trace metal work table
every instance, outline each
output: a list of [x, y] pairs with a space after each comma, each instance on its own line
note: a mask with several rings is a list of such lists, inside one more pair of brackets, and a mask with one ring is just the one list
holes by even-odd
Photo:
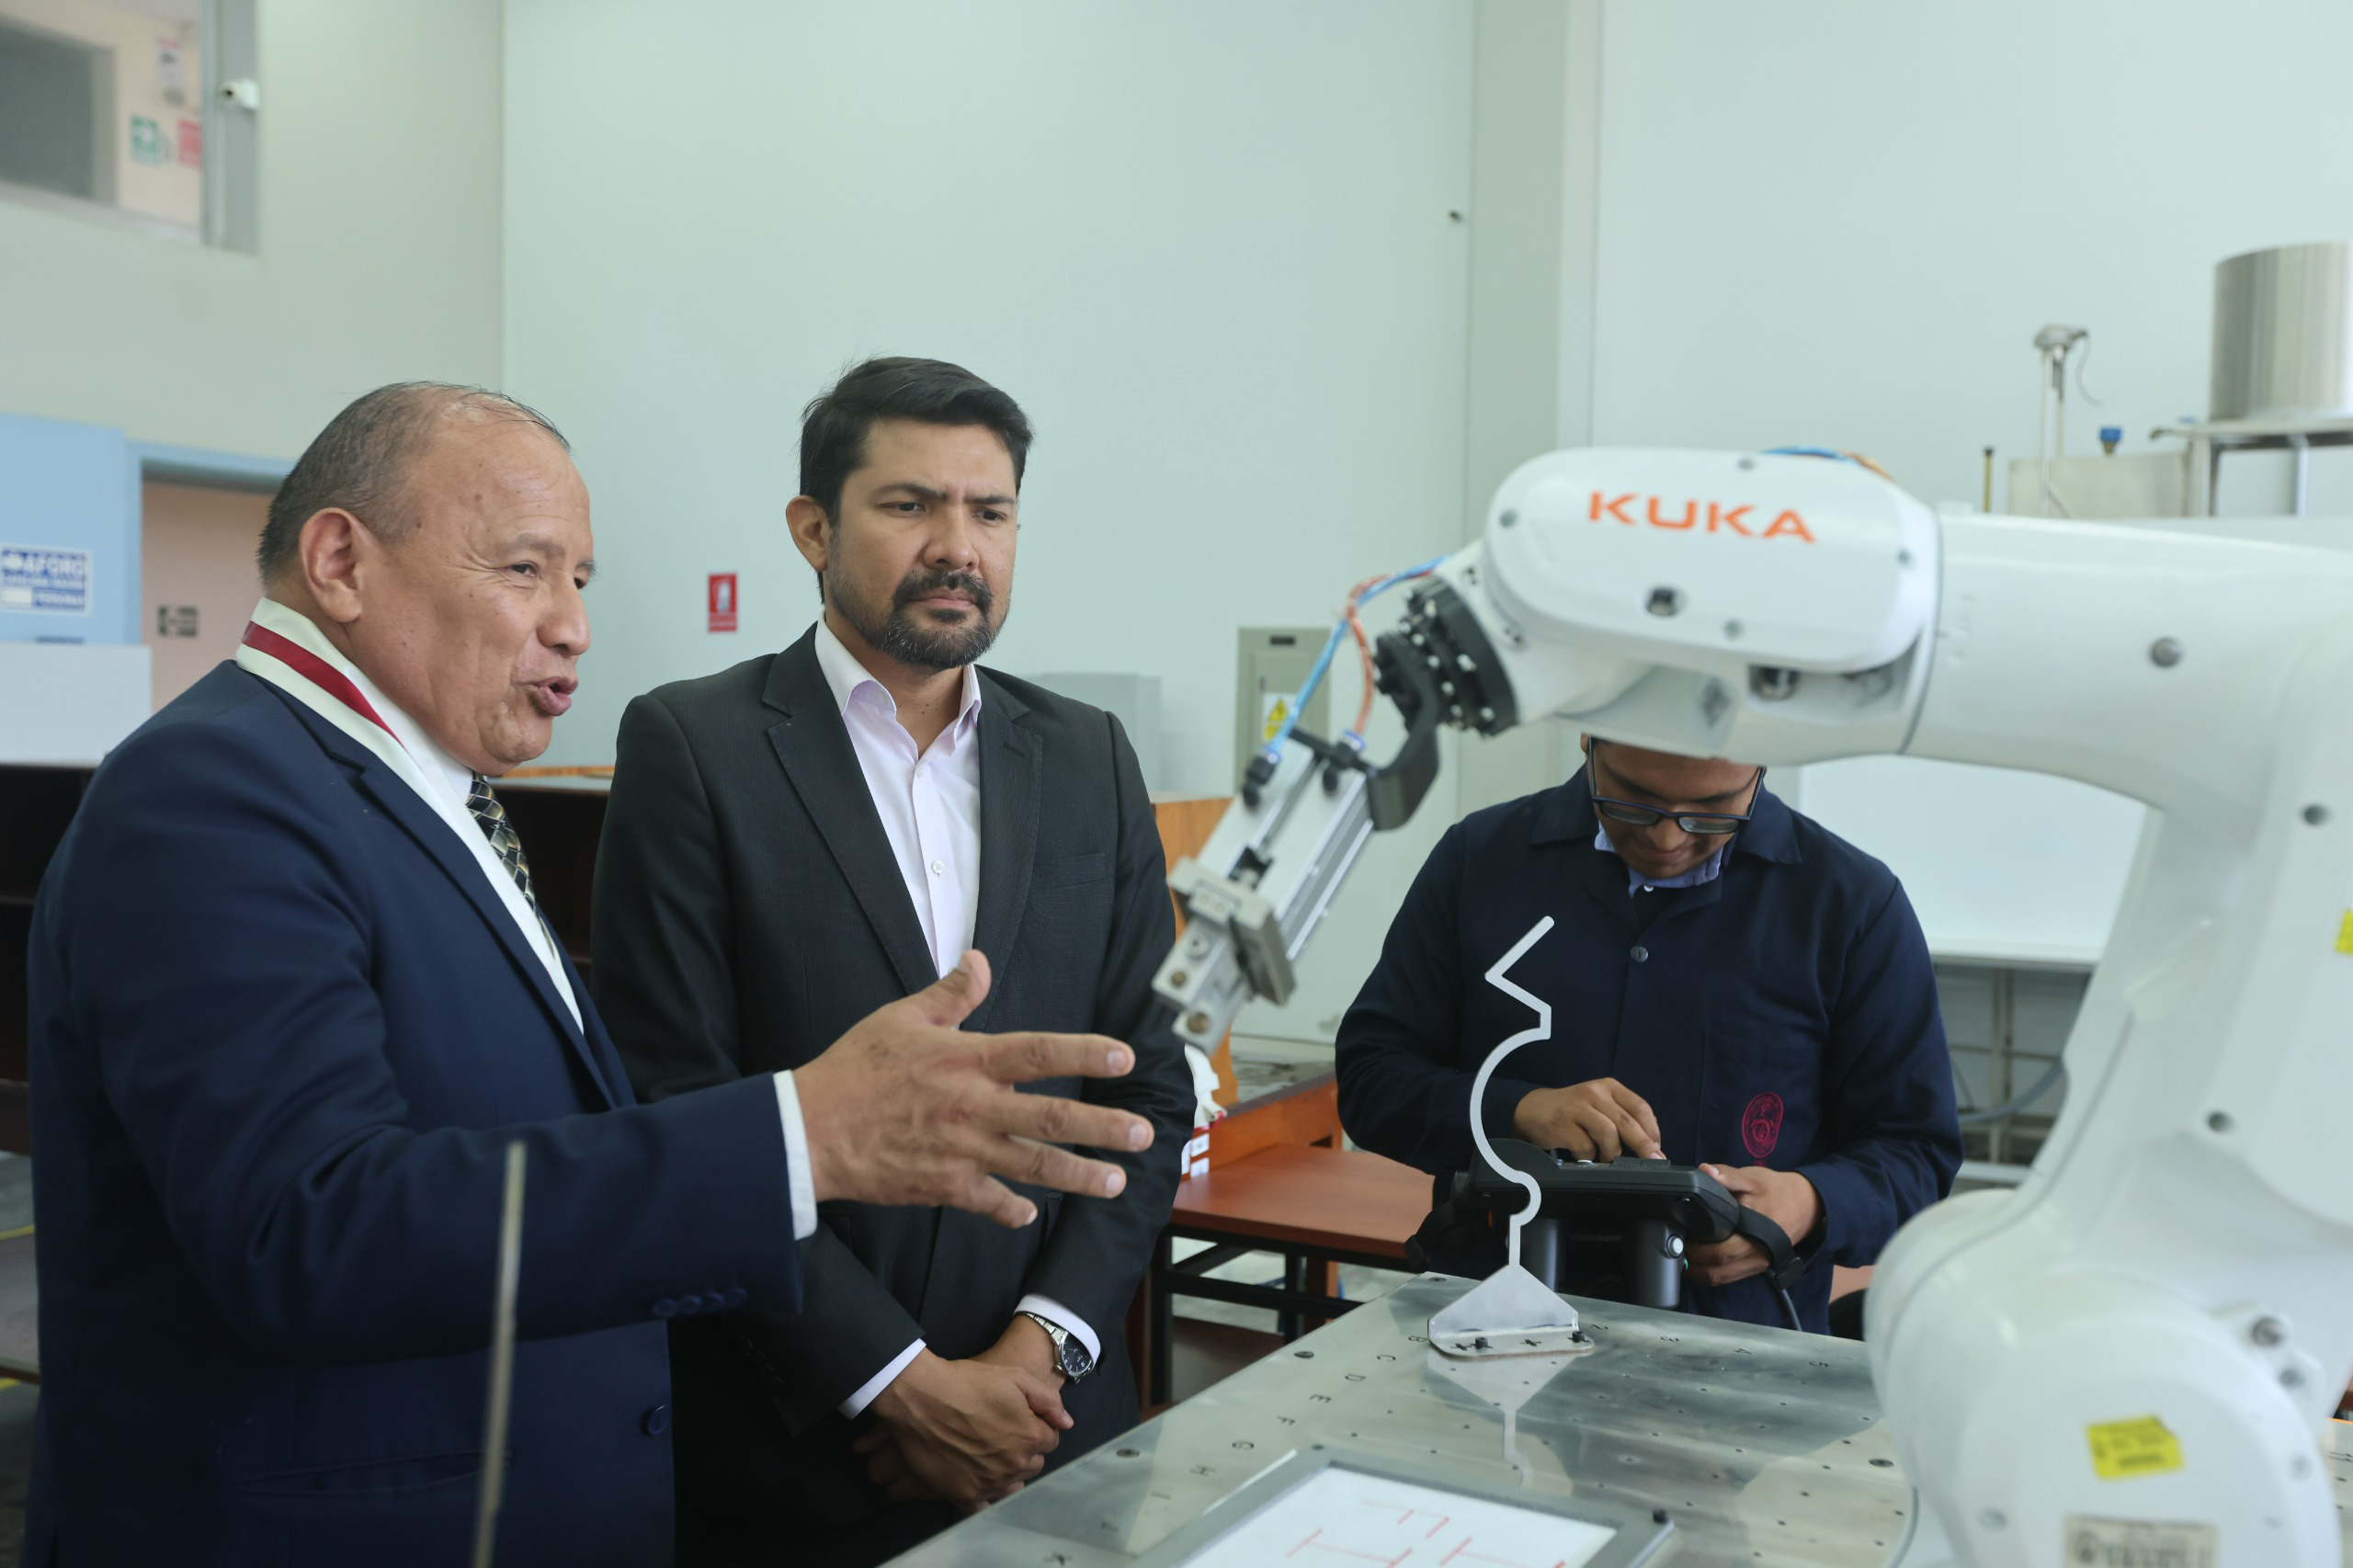
[[[1651, 1562], [1664, 1568], [1878, 1565], [1891, 1562], [1907, 1541], [1917, 1500], [1893, 1458], [1859, 1344], [1629, 1306], [1574, 1301], [1598, 1349], [1579, 1358], [1456, 1363], [1438, 1356], [1423, 1342], [1428, 1315], [1470, 1288], [1463, 1279], [1424, 1274], [897, 1560], [903, 1568], [1121, 1568], [1290, 1454], [1319, 1443], [1418, 1471], [1430, 1484], [1521, 1485], [1537, 1495], [1589, 1497], [1669, 1514], [1676, 1529]], [[2330, 1453], [2341, 1501], [2353, 1490], [2353, 1451]], [[2353, 1450], [2353, 1433], [2338, 1426], [2332, 1449]], [[1511, 1419], [1498, 1403], [1522, 1402]], [[1506, 1458], [1507, 1431], [1519, 1462]]]
[[1511, 1483], [1502, 1400], [1525, 1399], [1513, 1424], [1529, 1490], [1667, 1509], [1677, 1528], [1656, 1564], [1881, 1564], [1905, 1538], [1914, 1501], [1882, 1431], [1860, 1345], [1645, 1309], [1576, 1301], [1597, 1349], [1583, 1357], [1451, 1363], [1423, 1342], [1428, 1315], [1469, 1289], [1469, 1280], [1425, 1274], [1286, 1348], [898, 1560], [908, 1568], [1120, 1568], [1293, 1450], [1319, 1442], [1418, 1469], [1434, 1483]]

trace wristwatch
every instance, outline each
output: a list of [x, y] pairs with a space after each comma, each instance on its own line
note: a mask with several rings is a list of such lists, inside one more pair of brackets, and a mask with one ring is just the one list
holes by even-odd
[[1082, 1341], [1058, 1324], [1035, 1312], [1021, 1312], [1041, 1327], [1054, 1346], [1057, 1368], [1068, 1381], [1074, 1383], [1088, 1376], [1095, 1369], [1095, 1360]]

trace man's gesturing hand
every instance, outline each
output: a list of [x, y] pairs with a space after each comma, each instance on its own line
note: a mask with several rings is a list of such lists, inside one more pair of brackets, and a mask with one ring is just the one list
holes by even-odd
[[1612, 1078], [1602, 1078], [1563, 1088], [1536, 1090], [1523, 1096], [1515, 1110], [1513, 1128], [1515, 1135], [1543, 1149], [1564, 1151], [1578, 1159], [1610, 1161], [1627, 1153], [1648, 1158], [1661, 1158], [1659, 1126], [1646, 1101]]
[[1121, 1168], [1049, 1146], [1069, 1142], [1132, 1152], [1150, 1146], [1151, 1123], [1133, 1114], [1059, 1096], [1020, 1094], [1015, 1084], [1060, 1076], [1117, 1077], [1134, 1063], [1131, 1048], [1102, 1036], [1036, 1033], [970, 1035], [956, 1027], [987, 996], [990, 982], [987, 960], [975, 949], [930, 988], [875, 1011], [792, 1077], [807, 1130], [814, 1197], [889, 1204], [945, 1205], [972, 1210], [1010, 1227], [1027, 1225], [1037, 1209], [993, 1177], [999, 1176], [1088, 1196], [1115, 1197], [1125, 1184]]

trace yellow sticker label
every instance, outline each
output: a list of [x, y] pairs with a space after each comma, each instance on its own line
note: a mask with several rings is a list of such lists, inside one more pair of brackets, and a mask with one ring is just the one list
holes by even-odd
[[2104, 1481], [2180, 1471], [2185, 1465], [2179, 1441], [2154, 1415], [2139, 1418], [2090, 1426], [2086, 1430], [2096, 1474]]
[[2343, 917], [2336, 944], [2336, 950], [2343, 954], [2353, 955], [2353, 910], [2347, 910]]

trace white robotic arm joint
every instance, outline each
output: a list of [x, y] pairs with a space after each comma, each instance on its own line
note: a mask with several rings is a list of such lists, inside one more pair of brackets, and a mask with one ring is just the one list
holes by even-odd
[[[2216, 535], [2177, 524], [2113, 525], [1937, 515], [1863, 468], [1803, 456], [1637, 450], [1559, 452], [1522, 466], [1498, 492], [1483, 540], [1441, 562], [1378, 653], [1379, 684], [1407, 719], [1407, 742], [1385, 767], [1312, 736], [1292, 735], [1171, 882], [1192, 919], [1156, 982], [1188, 1040], [1211, 1047], [1249, 997], [1288, 998], [1302, 949], [1370, 833], [1408, 817], [1435, 779], [1440, 724], [1490, 734], [1547, 714], [1639, 746], [1776, 765], [1890, 752], [2041, 771], [2132, 795], [2153, 809], [2110, 941], [2067, 1048], [2071, 1096], [2030, 1180], [2014, 1195], [1976, 1194], [1916, 1216], [1881, 1258], [1870, 1306], [1872, 1360], [1900, 1452], [1963, 1562], [2047, 1565], [2100, 1531], [2174, 1530], [2200, 1562], [2338, 1564], [2338, 1524], [2313, 1438], [2353, 1367], [2353, 1209], [2340, 1170], [2341, 1113], [2353, 1093], [2353, 551]], [[2100, 1471], [2098, 1434], [2122, 1425], [2166, 1433], [2165, 1468], [2121, 1478]]]

